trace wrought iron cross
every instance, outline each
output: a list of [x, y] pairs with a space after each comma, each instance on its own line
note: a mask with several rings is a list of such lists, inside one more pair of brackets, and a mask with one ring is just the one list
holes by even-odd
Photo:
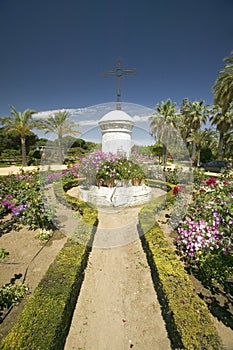
[[128, 74], [136, 74], [137, 72], [137, 70], [136, 69], [132, 70], [124, 70], [122, 67], [122, 62], [123, 61], [119, 60], [117, 62], [117, 67], [116, 69], [112, 71], [108, 71], [104, 72], [103, 73], [104, 76], [109, 75], [115, 75], [117, 78], [117, 101], [116, 108], [117, 110], [121, 110], [121, 79], [123, 75]]

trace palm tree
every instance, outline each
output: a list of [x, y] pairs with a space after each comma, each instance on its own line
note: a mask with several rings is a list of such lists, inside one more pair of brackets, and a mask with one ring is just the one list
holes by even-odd
[[50, 132], [55, 133], [57, 134], [58, 138], [58, 143], [59, 161], [61, 165], [63, 161], [62, 140], [64, 135], [78, 135], [81, 133], [78, 131], [74, 129], [78, 127], [77, 126], [73, 120], [69, 119], [70, 117], [67, 111], [61, 111], [49, 116], [47, 120], [40, 120], [40, 124], [39, 128], [42, 129], [46, 130], [46, 133]]
[[201, 149], [206, 146], [210, 145], [213, 135], [213, 131], [209, 129], [205, 129], [203, 130], [199, 129], [197, 130], [193, 130], [190, 135], [187, 139], [187, 141], [195, 142], [196, 148], [196, 154], [197, 166], [201, 165], [200, 164], [200, 159]]
[[149, 119], [150, 123], [150, 130], [152, 135], [156, 138], [163, 144], [162, 161], [163, 165], [166, 165], [167, 159], [167, 143], [174, 133], [176, 126], [177, 119], [175, 113], [177, 112], [176, 103], [172, 103], [170, 99], [166, 100], [168, 101], [163, 101], [159, 104], [156, 105], [156, 114], [151, 116]]
[[227, 157], [232, 159], [233, 151], [233, 130], [232, 130], [226, 134], [224, 138], [225, 152], [225, 154]]
[[214, 103], [218, 105], [222, 108], [222, 114], [225, 115], [225, 114], [233, 100], [233, 51], [231, 51], [231, 53], [229, 57], [224, 58], [225, 66], [221, 71], [220, 69], [219, 75], [216, 80], [214, 85], [212, 88], [212, 90], [214, 94]]
[[[207, 117], [207, 109], [205, 105], [203, 100], [199, 101], [189, 101], [183, 105], [182, 109], [182, 113], [183, 119], [181, 125], [181, 129], [183, 126], [183, 137], [186, 137], [186, 142], [189, 137], [191, 133], [196, 131], [201, 128], [201, 125], [206, 123]], [[192, 151], [191, 158], [194, 159], [195, 157], [196, 149], [196, 145], [194, 139], [192, 142]]]
[[27, 109], [23, 112], [22, 113], [17, 111], [14, 106], [10, 106], [10, 110], [11, 114], [9, 117], [4, 117], [0, 118], [2, 125], [6, 127], [3, 128], [8, 132], [16, 131], [20, 136], [21, 142], [22, 163], [22, 167], [27, 165], [26, 154], [26, 136], [30, 135], [32, 129], [36, 127], [36, 121], [32, 121], [32, 115], [37, 112], [34, 110]]
[[219, 133], [218, 152], [218, 159], [223, 159], [224, 157], [224, 138], [225, 136], [230, 130], [233, 126], [233, 101], [229, 106], [227, 112], [226, 110], [223, 114], [223, 108], [218, 105], [213, 105], [211, 112], [211, 115], [210, 120], [212, 123], [212, 125], [216, 125], [216, 129], [217, 129]]

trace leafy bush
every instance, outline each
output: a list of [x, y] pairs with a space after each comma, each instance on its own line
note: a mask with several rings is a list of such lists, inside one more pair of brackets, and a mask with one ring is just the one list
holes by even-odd
[[101, 164], [100, 168], [97, 172], [96, 176], [97, 178], [101, 178], [104, 180], [114, 179], [115, 180], [131, 180], [136, 179], [140, 180], [145, 179], [145, 175], [143, 171], [139, 165], [125, 158], [117, 158], [113, 161], [111, 160], [107, 160], [102, 164]]
[[214, 281], [218, 283], [224, 284], [232, 278], [233, 270], [233, 202], [233, 181], [231, 178], [227, 179], [217, 179], [213, 177], [205, 180], [193, 194], [193, 201], [189, 207], [186, 217], [180, 224], [177, 229], [176, 245], [179, 252], [182, 256], [187, 266], [193, 269], [210, 284]]
[[28, 288], [23, 284], [12, 284], [10, 283], [5, 285], [0, 288], [0, 310], [2, 310], [5, 308], [9, 308], [10, 306], [15, 304], [19, 302], [24, 296], [28, 290]]
[[0, 259], [4, 259], [8, 254], [9, 256], [9, 252], [4, 249], [5, 248], [0, 247]]
[[45, 228], [50, 228], [52, 225], [52, 220], [54, 213], [53, 208], [48, 206], [45, 198], [43, 195], [43, 187], [40, 180], [38, 171], [29, 172], [25, 172], [22, 170], [20, 174], [6, 176], [1, 178], [0, 187], [0, 217], [10, 212], [14, 221], [24, 225], [28, 225], [30, 229]]
[[43, 228], [45, 229], [40, 229], [38, 235], [37, 233], [37, 238], [41, 240], [42, 241], [46, 241], [52, 237], [53, 232], [50, 228], [50, 230]]

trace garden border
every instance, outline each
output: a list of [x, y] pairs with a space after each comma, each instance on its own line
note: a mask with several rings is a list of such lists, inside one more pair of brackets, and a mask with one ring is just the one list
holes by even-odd
[[[153, 282], [162, 308], [162, 312], [173, 349], [199, 350], [203, 349], [222, 350], [222, 342], [213, 324], [207, 306], [195, 293], [191, 282], [181, 263], [173, 250], [168, 244], [162, 230], [151, 215], [164, 205], [164, 200], [172, 197], [173, 185], [154, 180], [149, 180], [159, 187], [171, 189], [168, 193], [156, 199], [151, 203], [143, 207], [139, 214], [139, 229], [142, 233], [141, 238], [142, 245], [145, 251], [151, 269]], [[54, 350], [62, 350], [67, 336], [73, 312], [83, 280], [85, 268], [87, 264], [91, 244], [84, 246], [69, 239], [47, 271], [44, 277], [27, 303], [17, 322], [0, 346], [0, 350], [29, 350]], [[69, 202], [75, 210], [79, 210], [84, 220], [96, 228], [97, 212], [86, 203], [67, 194], [58, 186], [56, 194], [60, 200]], [[61, 186], [67, 190], [75, 184], [68, 182]], [[93, 228], [86, 239], [92, 240], [94, 236]]]
[[[211, 318], [209, 311], [205, 303], [194, 291], [193, 286], [185, 269], [173, 250], [169, 245], [162, 230], [151, 214], [156, 212], [161, 204], [161, 196], [160, 199], [143, 207], [139, 213], [139, 228], [142, 245], [147, 257], [151, 272], [154, 287], [157, 293], [162, 310], [162, 314], [166, 324], [168, 335], [171, 341], [172, 349], [199, 350], [205, 349], [212, 350], [219, 350], [223, 349], [223, 345]], [[167, 184], [171, 189], [167, 195], [171, 194], [173, 185]]]
[[90, 243], [93, 239], [97, 224], [97, 212], [86, 203], [79, 200], [75, 201], [75, 199], [61, 192], [61, 198], [65, 196], [66, 200], [81, 214], [84, 221], [88, 223], [89, 230], [85, 230], [87, 244], [84, 245], [69, 239], [60, 251], [54, 261], [49, 267], [45, 275], [36, 288], [33, 295], [28, 301], [18, 319], [9, 334], [5, 337], [0, 345], [0, 350], [62, 350], [68, 333], [73, 313], [81, 287], [92, 244]]

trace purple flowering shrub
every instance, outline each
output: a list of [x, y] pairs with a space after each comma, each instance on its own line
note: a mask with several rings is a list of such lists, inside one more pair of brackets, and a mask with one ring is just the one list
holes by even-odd
[[114, 163], [118, 157], [111, 153], [105, 153], [99, 150], [87, 154], [87, 156], [78, 158], [77, 163], [68, 169], [57, 172], [49, 173], [47, 181], [48, 183], [52, 183], [58, 180], [59, 182], [62, 178], [62, 181], [70, 180], [78, 178], [86, 178], [88, 183], [89, 179], [95, 178], [97, 174], [101, 167], [105, 162]]
[[0, 217], [10, 214], [12, 219], [16, 223], [27, 225], [32, 229], [43, 228], [50, 228], [52, 224], [53, 210], [47, 204], [43, 195], [42, 185], [40, 184], [39, 172], [22, 172], [20, 174], [7, 176], [1, 178], [0, 187]]
[[227, 181], [223, 179], [210, 178], [203, 182], [193, 194], [193, 201], [189, 208], [185, 219], [179, 225], [177, 229], [177, 235], [175, 241], [176, 246], [178, 251], [182, 256], [187, 265], [193, 268], [200, 269], [205, 279], [209, 281], [214, 280], [223, 283], [231, 279], [233, 271], [233, 250], [232, 248], [233, 238], [233, 181], [230, 177]]
[[95, 177], [99, 170], [100, 171], [101, 167], [105, 162], [114, 163], [118, 157], [117, 155], [110, 153], [112, 152], [106, 153], [105, 153], [99, 150], [96, 151], [91, 153], [90, 153], [86, 156], [82, 158], [79, 159], [79, 173], [81, 177], [91, 178]]

